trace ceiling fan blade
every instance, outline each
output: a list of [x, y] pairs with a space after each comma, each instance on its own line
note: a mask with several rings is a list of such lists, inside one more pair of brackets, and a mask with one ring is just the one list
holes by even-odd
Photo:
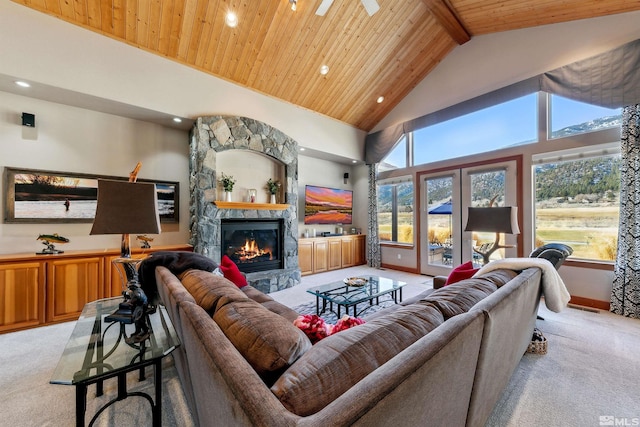
[[379, 6], [376, 0], [361, 0], [362, 4], [365, 8], [369, 16], [373, 15], [379, 10]]
[[323, 0], [322, 2], [316, 11], [315, 14], [319, 16], [324, 16], [333, 2], [333, 0]]

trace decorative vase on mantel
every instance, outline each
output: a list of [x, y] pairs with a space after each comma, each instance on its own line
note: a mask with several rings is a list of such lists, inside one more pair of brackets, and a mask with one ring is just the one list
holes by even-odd
[[270, 202], [271, 204], [275, 204], [277, 203], [276, 198], [276, 194], [270, 194]]
[[230, 191], [224, 191], [224, 201], [229, 202], [233, 201], [232, 200], [232, 192]]

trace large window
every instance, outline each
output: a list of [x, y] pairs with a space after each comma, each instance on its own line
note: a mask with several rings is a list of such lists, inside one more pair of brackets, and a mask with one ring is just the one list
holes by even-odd
[[535, 247], [546, 243], [555, 242], [566, 243], [574, 249], [573, 257], [582, 259], [610, 261], [616, 258], [619, 212], [620, 154], [583, 157], [586, 153], [580, 153], [571, 158], [547, 161], [543, 158], [533, 167], [535, 180]]
[[621, 109], [610, 109], [572, 100], [556, 95], [550, 94], [550, 138], [558, 138], [615, 127], [621, 126]]
[[414, 164], [423, 164], [501, 149], [512, 145], [535, 142], [537, 138], [537, 93], [522, 97], [421, 129], [413, 132], [414, 158]]
[[381, 242], [390, 242], [408, 244], [414, 244], [414, 238], [413, 214], [414, 206], [414, 190], [412, 181], [402, 181], [404, 182], [386, 183], [382, 183], [378, 185], [378, 217], [379, 237]]

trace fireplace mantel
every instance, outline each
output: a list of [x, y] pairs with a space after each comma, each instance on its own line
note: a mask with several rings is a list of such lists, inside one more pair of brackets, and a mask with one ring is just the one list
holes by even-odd
[[233, 209], [256, 210], [284, 210], [288, 209], [289, 205], [287, 204], [257, 203], [237, 202], [216, 201], [212, 202], [220, 209]]

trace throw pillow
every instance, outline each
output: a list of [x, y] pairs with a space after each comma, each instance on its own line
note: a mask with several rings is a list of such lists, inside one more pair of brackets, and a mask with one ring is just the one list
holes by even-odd
[[240, 271], [237, 266], [227, 255], [223, 255], [221, 262], [220, 268], [226, 278], [235, 284], [238, 288], [242, 288], [248, 284], [244, 275]]
[[444, 286], [446, 286], [472, 277], [480, 268], [474, 268], [473, 263], [470, 261], [462, 264], [452, 270], [447, 279]]

